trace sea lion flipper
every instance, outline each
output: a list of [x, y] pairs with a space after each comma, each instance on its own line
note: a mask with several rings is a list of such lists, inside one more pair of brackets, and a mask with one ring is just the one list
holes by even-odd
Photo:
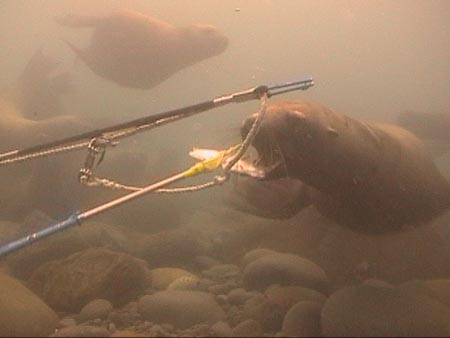
[[311, 188], [306, 185], [301, 181], [287, 178], [271, 181], [266, 181], [256, 180], [252, 178], [244, 178], [240, 177], [236, 183], [233, 189], [229, 194], [225, 194], [225, 203], [234, 209], [257, 216], [272, 219], [286, 219], [294, 216], [312, 203], [311, 196]]
[[75, 60], [76, 61], [79, 57], [84, 62], [87, 64], [89, 64], [88, 60], [87, 60], [85, 51], [74, 45], [74, 44], [67, 40], [63, 39], [61, 39], [64, 43], [68, 45], [70, 49], [74, 52], [77, 57]]

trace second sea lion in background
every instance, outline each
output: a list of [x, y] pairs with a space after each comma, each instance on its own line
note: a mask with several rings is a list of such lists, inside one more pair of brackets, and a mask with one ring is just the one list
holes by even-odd
[[42, 120], [64, 114], [64, 107], [62, 103], [62, 96], [71, 90], [72, 84], [70, 74], [66, 72], [55, 72], [59, 63], [53, 58], [43, 53], [42, 49], [38, 49], [31, 58], [19, 78], [15, 88], [15, 95], [14, 100], [17, 107], [23, 117], [33, 120]]
[[184, 27], [177, 27], [152, 17], [130, 10], [119, 10], [106, 17], [86, 16], [76, 16], [70, 15], [56, 20], [62, 25], [69, 27], [90, 27], [94, 29], [89, 47], [81, 49], [68, 42], [73, 50], [93, 72], [102, 77], [123, 86], [144, 89], [149, 89], [164, 81], [178, 71], [193, 64], [222, 53], [228, 45], [228, 39], [213, 26], [197, 24]]

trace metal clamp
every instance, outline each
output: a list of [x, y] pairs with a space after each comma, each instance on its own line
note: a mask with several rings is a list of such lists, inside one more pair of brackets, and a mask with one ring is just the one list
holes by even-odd
[[[102, 137], [93, 138], [89, 143], [88, 147], [88, 151], [83, 168], [80, 169], [78, 177], [80, 183], [84, 185], [88, 183], [92, 178], [94, 173], [94, 169], [98, 167], [104, 159], [106, 152], [106, 146], [115, 146], [119, 143], [117, 141], [113, 141], [105, 137], [101, 136]], [[100, 155], [99, 159], [97, 157]]]

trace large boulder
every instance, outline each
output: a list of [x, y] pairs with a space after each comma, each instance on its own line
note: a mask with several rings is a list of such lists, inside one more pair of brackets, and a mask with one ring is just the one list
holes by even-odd
[[107, 249], [97, 248], [92, 248], [72, 255], [64, 259], [49, 262], [37, 269], [32, 275], [29, 281], [30, 287], [50, 305], [55, 309], [70, 312], [77, 312], [90, 301], [99, 298], [109, 300], [114, 306], [121, 306], [134, 299], [141, 294], [147, 285], [147, 267], [145, 262], [128, 254], [115, 252]]
[[421, 293], [413, 292], [409, 289], [400, 287], [392, 288], [362, 285], [355, 287], [347, 287], [339, 290], [329, 297], [322, 310], [321, 317], [322, 335], [327, 336], [395, 336], [399, 337], [414, 336], [450, 336], [450, 308], [438, 301]]
[[147, 295], [141, 298], [138, 303], [138, 310], [143, 319], [159, 324], [169, 323], [173, 325], [177, 328], [182, 329], [188, 328], [198, 324], [213, 324], [225, 318], [225, 314], [212, 295], [210, 294], [198, 291], [162, 291], [151, 295]]
[[[24, 279], [28, 279], [34, 270], [44, 264], [51, 261], [67, 257], [75, 253], [91, 247], [102, 247], [121, 252], [132, 252], [133, 245], [137, 240], [133, 234], [118, 227], [94, 222], [88, 222], [83, 225], [55, 235], [50, 238], [34, 243], [32, 246], [27, 247], [8, 256], [7, 262], [13, 274], [19, 278]], [[49, 221], [51, 225], [57, 221]]]
[[5, 274], [0, 272], [0, 337], [23, 336], [47, 336], [53, 332], [58, 324], [58, 317], [55, 312], [51, 309], [39, 298], [17, 280]]

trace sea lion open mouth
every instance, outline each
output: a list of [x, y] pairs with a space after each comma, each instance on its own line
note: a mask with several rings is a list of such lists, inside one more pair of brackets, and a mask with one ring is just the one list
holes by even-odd
[[[252, 144], [252, 148], [256, 151], [246, 158], [240, 161], [241, 167], [237, 167], [243, 172], [241, 173], [263, 180], [272, 180], [287, 177], [287, 173], [283, 154], [273, 134], [267, 128], [261, 128], [258, 132]], [[257, 116], [253, 115], [244, 121], [241, 131], [242, 140], [246, 138]], [[254, 173], [259, 172], [258, 176], [250, 173]]]

